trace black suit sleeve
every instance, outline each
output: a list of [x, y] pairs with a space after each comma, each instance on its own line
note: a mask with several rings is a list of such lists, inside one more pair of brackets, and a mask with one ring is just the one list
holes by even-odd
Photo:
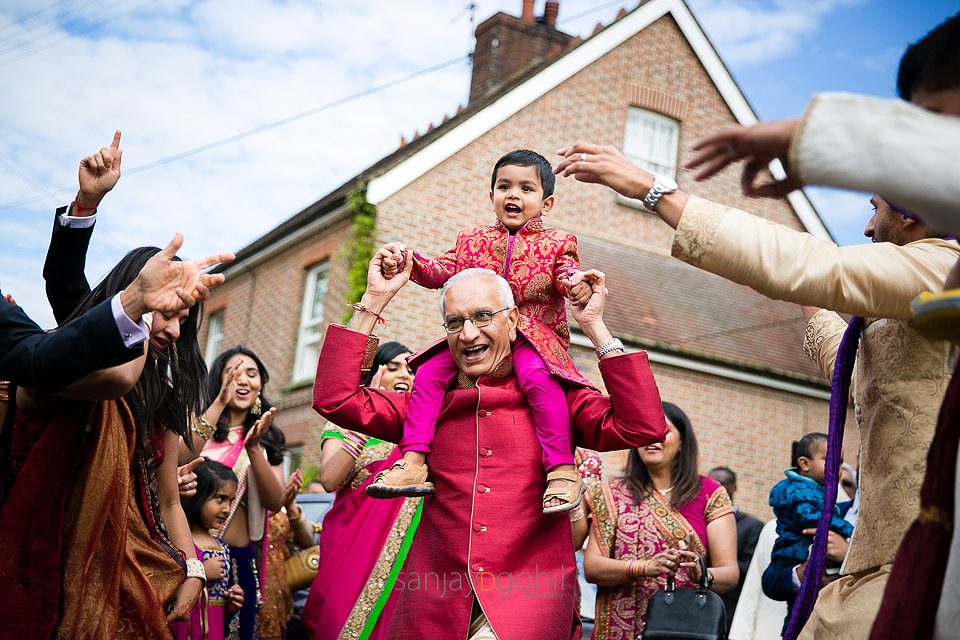
[[759, 536], [763, 527], [763, 523], [757, 519], [749, 516], [740, 524], [738, 524], [738, 564], [740, 569], [741, 581], [741, 585], [755, 551]]
[[44, 394], [55, 393], [92, 372], [131, 361], [143, 353], [142, 344], [131, 349], [125, 346], [108, 300], [51, 333], [46, 332], [25, 314], [21, 307], [0, 300], [0, 378]]
[[58, 324], [62, 324], [78, 305], [82, 298], [91, 290], [84, 273], [86, 256], [93, 230], [93, 226], [85, 228], [65, 227], [59, 223], [59, 216], [67, 211], [67, 207], [61, 207], [56, 211], [51, 239], [43, 270], [43, 276], [46, 283], [46, 293]]

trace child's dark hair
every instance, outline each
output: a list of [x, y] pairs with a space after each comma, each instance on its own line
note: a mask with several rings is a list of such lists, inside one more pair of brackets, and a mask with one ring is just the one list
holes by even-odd
[[201, 516], [202, 506], [209, 499], [214, 496], [218, 489], [228, 482], [238, 483], [238, 478], [231, 468], [219, 462], [205, 458], [203, 462], [194, 471], [197, 477], [197, 484], [196, 493], [191, 497], [181, 499], [182, 507], [188, 523], [192, 526], [203, 527]]
[[539, 176], [545, 199], [553, 194], [555, 186], [555, 178], [552, 167], [544, 157], [534, 151], [526, 150], [516, 150], [508, 153], [500, 158], [494, 166], [491, 179], [491, 191], [495, 189], [498, 171], [503, 166], [535, 167]]
[[792, 442], [791, 465], [792, 469], [799, 466], [798, 462], [800, 457], [812, 458], [814, 450], [817, 448], [820, 442], [826, 442], [828, 438], [827, 434], [819, 432], [813, 432], [805, 435], [798, 441]]
[[908, 47], [900, 62], [897, 80], [898, 95], [905, 100], [911, 100], [914, 91], [925, 91], [938, 92], [960, 88], [960, 12], [937, 26], [922, 38]]

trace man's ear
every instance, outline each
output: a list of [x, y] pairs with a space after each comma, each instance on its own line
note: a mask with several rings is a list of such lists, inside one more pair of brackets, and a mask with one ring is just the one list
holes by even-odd
[[553, 195], [551, 195], [543, 200], [541, 210], [542, 214], [547, 214], [551, 210], [555, 203], [555, 199]]
[[517, 328], [520, 314], [517, 307], [515, 306], [508, 311], [509, 331], [510, 342], [516, 341], [517, 336]]

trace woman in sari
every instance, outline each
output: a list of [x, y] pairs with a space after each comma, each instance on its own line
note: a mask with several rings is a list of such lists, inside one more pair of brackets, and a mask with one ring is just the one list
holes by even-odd
[[[16, 479], [0, 513], [0, 599], [4, 631], [11, 637], [114, 638], [170, 638], [168, 621], [187, 618], [204, 585], [203, 565], [195, 558], [192, 538], [179, 501], [176, 450], [181, 437], [189, 434], [190, 418], [204, 403], [199, 389], [206, 373], [196, 337], [201, 305], [143, 315], [149, 334], [142, 356], [126, 364], [95, 372], [50, 398], [19, 388], [10, 455]], [[151, 268], [191, 270], [197, 275], [207, 262], [177, 263], [174, 254], [181, 244], [177, 239], [165, 249], [145, 247], [130, 251], [94, 290], [87, 293], [73, 311], [73, 318], [110, 299], [121, 300], [135, 288], [130, 283]]]
[[625, 477], [589, 483], [587, 500], [592, 519], [584, 566], [587, 580], [598, 585], [594, 640], [633, 640], [642, 636], [649, 599], [665, 585], [665, 576], [673, 574], [678, 588], [693, 586], [700, 577], [698, 554], [706, 557], [708, 569], [707, 581], [713, 591], [724, 592], [736, 585], [739, 573], [736, 554], [736, 530], [731, 501], [724, 488], [710, 477], [698, 475], [698, 447], [691, 423], [685, 413], [674, 404], [663, 402], [669, 429], [665, 442], [630, 451]]
[[[320, 480], [326, 490], [337, 494], [332, 509], [325, 515], [320, 543], [320, 565], [302, 614], [304, 623], [316, 640], [350, 639], [379, 640], [383, 638], [396, 603], [396, 592], [393, 588], [402, 568], [419, 521], [422, 507], [420, 497], [400, 500], [378, 500], [369, 498], [364, 491], [379, 471], [390, 468], [401, 456], [398, 448], [393, 444], [341, 429], [331, 424], [323, 434]], [[395, 391], [410, 391], [414, 376], [405, 362], [411, 350], [396, 342], [388, 342], [378, 347], [371, 371], [369, 386]]]
[[[282, 466], [285, 443], [284, 434], [271, 423], [276, 410], [262, 391], [269, 380], [269, 374], [257, 354], [242, 346], [236, 346], [220, 354], [211, 365], [207, 381], [208, 407], [194, 422], [193, 439], [195, 449], [202, 447], [202, 455], [230, 467], [239, 479], [236, 499], [228, 517], [216, 533], [227, 542], [238, 582], [244, 590], [244, 602], [240, 614], [240, 636], [245, 640], [256, 638], [258, 609], [262, 604], [262, 589], [268, 540], [266, 533], [267, 511], [279, 511], [283, 504]], [[185, 447], [181, 447], [181, 459], [189, 457]]]

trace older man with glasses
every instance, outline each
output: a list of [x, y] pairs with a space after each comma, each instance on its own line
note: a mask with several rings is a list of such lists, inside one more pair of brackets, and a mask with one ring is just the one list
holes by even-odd
[[[457, 384], [447, 392], [429, 462], [436, 492], [425, 498], [422, 520], [403, 573], [396, 581], [401, 596], [387, 634], [391, 638], [579, 638], [577, 572], [568, 515], [543, 515], [537, 488], [545, 482], [531, 414], [512, 368], [511, 347], [521, 321], [507, 283], [489, 269], [469, 269], [448, 280], [440, 296], [448, 345], [459, 370]], [[602, 318], [607, 293], [602, 272], [586, 273], [593, 295], [571, 313], [583, 332], [600, 351], [600, 369], [610, 397], [588, 387], [564, 386], [576, 441], [595, 450], [623, 449], [662, 441], [667, 431], [659, 394], [645, 354], [601, 349], [614, 341]], [[371, 260], [367, 289], [347, 327], [330, 326], [319, 360], [313, 406], [320, 414], [339, 425], [393, 442], [401, 437], [409, 394], [360, 387], [361, 372], [377, 342], [370, 334], [388, 303], [408, 280], [413, 260], [406, 260], [406, 271], [388, 281], [383, 278], [380, 264], [391, 253], [385, 247]]]

